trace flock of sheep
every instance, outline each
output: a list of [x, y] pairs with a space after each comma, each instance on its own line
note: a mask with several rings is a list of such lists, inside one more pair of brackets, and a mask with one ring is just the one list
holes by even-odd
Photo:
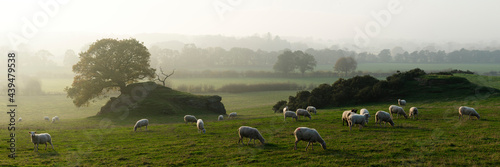
[[[396, 114], [398, 118], [400, 114], [406, 118], [410, 117], [418, 119], [418, 109], [415, 107], [411, 107], [409, 111], [409, 117], [401, 106], [407, 105], [405, 100], [398, 99], [399, 106], [392, 105], [388, 108], [390, 113], [383, 111], [377, 111], [375, 115], [375, 122], [380, 126], [382, 122], [391, 124], [392, 127], [396, 123], [394, 123], [392, 114]], [[315, 129], [306, 127], [297, 127], [293, 133], [296, 139], [294, 149], [297, 150], [297, 143], [300, 141], [307, 141], [306, 152], [309, 146], [313, 149], [312, 143], [319, 142], [323, 149], [326, 149], [326, 143]], [[349, 110], [342, 112], [342, 124], [346, 123], [352, 131], [352, 126], [358, 124], [361, 130], [368, 122], [370, 117], [369, 111], [363, 107], [358, 115], [356, 109]], [[259, 140], [263, 146], [265, 144], [265, 140], [258, 130], [258, 129], [248, 126], [241, 126], [238, 130], [239, 137], [238, 144], [243, 142], [243, 138], [249, 138], [248, 144], [250, 144], [251, 140]], [[289, 110], [287, 105], [283, 110], [284, 119], [285, 123], [287, 117], [297, 120], [301, 116], [311, 118], [311, 114], [316, 114], [317, 112], [315, 107], [309, 106], [305, 109], [298, 109], [294, 112]], [[50, 134], [46, 133], [38, 134], [35, 132], [29, 132], [31, 136], [31, 140], [34, 144], [34, 151], [38, 151], [38, 144], [45, 144], [47, 149], [47, 143], [51, 144], [51, 145], [54, 150]], [[197, 127], [199, 133], [205, 133], [204, 123], [202, 119], [198, 119], [192, 115], [185, 115], [184, 118], [185, 123], [196, 123]], [[463, 106], [459, 107], [459, 117], [460, 121], [467, 114], [469, 117], [474, 116], [480, 119], [480, 116], [474, 108]], [[134, 132], [139, 128], [144, 127], [146, 131], [149, 124], [148, 119], [139, 119], [134, 126]], [[237, 113], [233, 112], [228, 115], [228, 119], [235, 118]], [[52, 119], [52, 123], [59, 120], [59, 116], [54, 116]], [[223, 114], [218, 116], [218, 121], [222, 121], [224, 118]], [[44, 120], [49, 121], [49, 117], [45, 115]], [[18, 121], [22, 121], [21, 117]]]

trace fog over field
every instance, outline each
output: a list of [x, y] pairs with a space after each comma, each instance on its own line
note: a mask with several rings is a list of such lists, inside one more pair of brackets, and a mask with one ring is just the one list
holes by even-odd
[[259, 0], [243, 0], [229, 1], [221, 0], [197, 1], [190, 0], [176, 1], [93, 1], [83, 1], [30, 0], [26, 1], [1, 1], [0, 19], [4, 24], [0, 26], [2, 50], [19, 49], [26, 49], [34, 52], [43, 49], [52, 53], [54, 61], [61, 64], [65, 51], [71, 49], [78, 53], [88, 45], [100, 38], [136, 38], [148, 47], [157, 42], [176, 41], [183, 43], [193, 43], [201, 48], [210, 47], [222, 47], [228, 49], [235, 47], [245, 47], [242, 43], [231, 43], [228, 38], [242, 39], [252, 37], [257, 37], [286, 40], [286, 44], [273, 47], [257, 46], [247, 46], [246, 48], [267, 50], [298, 49], [317, 48], [344, 48], [356, 51], [366, 51], [376, 53], [383, 49], [400, 46], [409, 52], [431, 47], [437, 50], [453, 51], [463, 48], [470, 49], [498, 49], [500, 36], [497, 32], [500, 26], [496, 20], [500, 12], [497, 8], [500, 2], [491, 0], [477, 1], [460, 1], [444, 0], [440, 1], [384, 0], [370, 1], [352, 0], [318, 0], [314, 1], [294, 0], [277, 0], [273, 1]]

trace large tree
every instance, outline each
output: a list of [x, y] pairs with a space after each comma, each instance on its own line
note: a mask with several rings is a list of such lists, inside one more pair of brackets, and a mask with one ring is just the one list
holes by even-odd
[[334, 67], [334, 69], [335, 71], [344, 72], [347, 77], [347, 73], [350, 72], [355, 71], [357, 67], [357, 63], [355, 59], [352, 57], [342, 57], [338, 59]]
[[72, 67], [76, 75], [71, 86], [66, 88], [67, 96], [73, 99], [73, 103], [78, 107], [89, 104], [89, 101], [97, 97], [101, 96], [107, 92], [118, 88], [122, 92], [127, 84], [133, 83], [142, 79], [155, 77], [155, 69], [151, 68], [149, 62], [150, 54], [145, 46], [140, 42], [135, 39], [125, 39], [121, 40], [111, 39], [102, 39], [91, 44], [87, 51], [80, 53], [80, 61]]
[[314, 56], [311, 55], [303, 52], [301, 51], [295, 51], [294, 53], [296, 57], [295, 62], [297, 68], [298, 68], [302, 75], [304, 75], [305, 71], [309, 71], [308, 70], [312, 71], [316, 65], [316, 61], [314, 57]]
[[294, 71], [296, 67], [295, 60], [295, 54], [289, 50], [285, 50], [283, 53], [278, 56], [278, 59], [276, 63], [274, 64], [273, 69], [278, 72], [283, 72], [281, 73], [287, 74]]

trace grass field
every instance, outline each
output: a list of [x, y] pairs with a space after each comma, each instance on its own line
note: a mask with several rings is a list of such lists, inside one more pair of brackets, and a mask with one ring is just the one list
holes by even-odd
[[[154, 118], [147, 131], [132, 132], [133, 122], [112, 124], [107, 117], [95, 117], [84, 119], [62, 119], [57, 123], [53, 124], [40, 120], [24, 121], [18, 124], [16, 131], [16, 152], [18, 157], [14, 160], [6, 158], [0, 159], [0, 165], [34, 165], [79, 166], [97, 165], [108, 166], [195, 166], [239, 166], [265, 166], [269, 165], [278, 166], [380, 166], [492, 166], [500, 164], [500, 118], [498, 113], [500, 97], [479, 98], [475, 96], [457, 100], [429, 101], [408, 102], [408, 106], [418, 106], [420, 113], [419, 120], [395, 118], [396, 127], [374, 125], [374, 115], [377, 110], [387, 110], [389, 103], [372, 104], [337, 108], [320, 109], [317, 115], [313, 115], [312, 120], [299, 119], [298, 121], [287, 120], [283, 122], [282, 114], [275, 114], [265, 106], [250, 108], [233, 109], [239, 114], [238, 118], [219, 122], [215, 121], [217, 115], [212, 114], [202, 115], [197, 118], [205, 119], [207, 134], [199, 134], [195, 126], [183, 124], [181, 115], [163, 122]], [[314, 150], [305, 151], [306, 142], [299, 142], [297, 150], [293, 150], [294, 142], [293, 129], [303, 126], [316, 128], [325, 140], [327, 145], [327, 150], [323, 150], [316, 142]], [[372, 115], [368, 126], [360, 130], [356, 127], [351, 131], [342, 124], [340, 117], [344, 109], [366, 107]], [[238, 144], [237, 128], [243, 125], [257, 127], [266, 139], [266, 145], [243, 145]], [[42, 145], [39, 152], [33, 152], [33, 145], [29, 140], [28, 131], [46, 132], [51, 134], [56, 150], [44, 150]], [[481, 115], [482, 120], [458, 120], [457, 108], [463, 104], [476, 108]], [[3, 157], [8, 155], [6, 145], [2, 144], [0, 150]], [[2, 141], [6, 142], [8, 131], [3, 127], [0, 134], [4, 134]], [[259, 112], [261, 116], [255, 116], [254, 112]]]

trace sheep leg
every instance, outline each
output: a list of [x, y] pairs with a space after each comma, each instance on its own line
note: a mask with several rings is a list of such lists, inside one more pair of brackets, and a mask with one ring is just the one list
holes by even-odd
[[38, 149], [38, 144], [34, 144], [34, 151], [36, 152]]
[[46, 145], [45, 150], [47, 149], [47, 142], [44, 144]]
[[54, 150], [55, 150], [53, 145], [51, 141], [48, 142], [51, 144], [51, 145], [53, 149]]
[[248, 143], [247, 144], [248, 146], [249, 144], [252, 139], [253, 138], [250, 138]]
[[299, 141], [300, 140], [296, 140], [295, 143], [294, 150], [297, 150], [297, 144]]
[[238, 145], [240, 142], [240, 140], [242, 144], [242, 137], [240, 137], [238, 141]]
[[147, 132], [147, 125], [145, 129], [146, 129]]

